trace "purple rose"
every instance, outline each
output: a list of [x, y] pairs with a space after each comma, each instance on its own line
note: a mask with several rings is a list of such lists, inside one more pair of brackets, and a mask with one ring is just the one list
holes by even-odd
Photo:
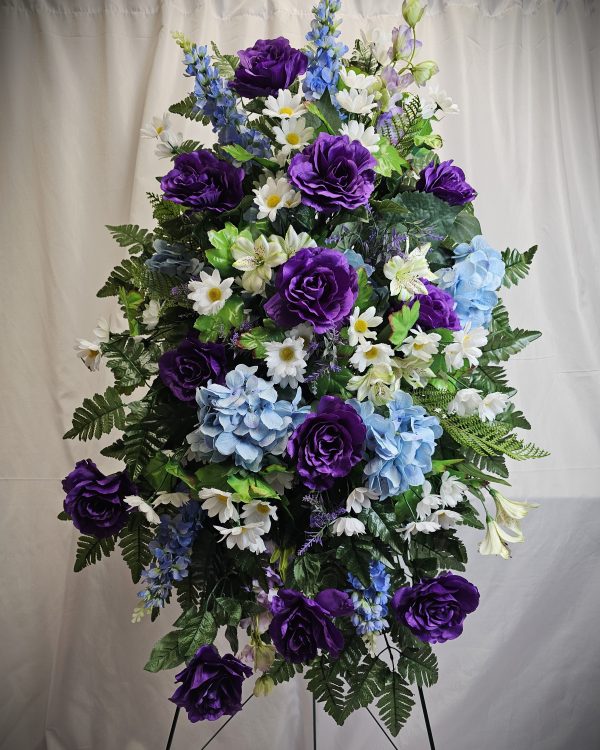
[[[459, 317], [455, 311], [455, 301], [450, 293], [438, 287], [425, 279], [420, 279], [427, 289], [429, 294], [416, 294], [409, 303], [411, 307], [415, 300], [420, 302], [419, 318], [416, 323], [424, 330], [430, 330], [438, 328], [443, 328], [451, 330], [460, 330], [461, 326]], [[398, 310], [404, 305], [392, 304], [392, 310]]]
[[332, 588], [321, 590], [315, 597], [315, 601], [324, 609], [328, 611], [331, 616], [336, 617], [351, 616], [354, 612], [354, 605], [350, 596], [347, 592]]
[[193, 152], [181, 154], [175, 158], [173, 168], [161, 180], [161, 188], [164, 192], [165, 199], [186, 206], [195, 210], [205, 210], [213, 212], [221, 212], [235, 208], [241, 202], [243, 195], [242, 183], [245, 175], [243, 168], [237, 168], [228, 162], [219, 159], [210, 151], [201, 149]]
[[124, 497], [137, 494], [137, 487], [131, 482], [126, 470], [105, 476], [91, 459], [76, 462], [75, 467], [62, 482], [63, 490], [67, 493], [64, 502], [64, 510], [70, 517], [75, 527], [83, 533], [95, 536], [100, 539], [115, 535], [128, 521], [129, 506], [123, 502]]
[[344, 646], [344, 639], [342, 634], [330, 619], [330, 613], [315, 601], [294, 590], [280, 588], [277, 595], [278, 602], [268, 631], [277, 650], [289, 663], [306, 663], [315, 658], [319, 649], [329, 653], [337, 659]]
[[176, 705], [185, 709], [191, 722], [203, 720], [215, 720], [225, 715], [233, 715], [241, 710], [242, 683], [244, 679], [252, 674], [252, 670], [230, 654], [221, 657], [214, 645], [203, 645], [197, 652], [185, 668], [174, 679], [181, 684], [170, 699]]
[[419, 180], [416, 185], [416, 191], [431, 193], [450, 205], [457, 206], [463, 205], [471, 201], [477, 196], [477, 192], [466, 182], [463, 170], [456, 166], [452, 166], [452, 159], [436, 165], [433, 161], [421, 171]]
[[337, 396], [327, 395], [320, 399], [316, 412], [309, 414], [295, 430], [288, 441], [287, 450], [290, 457], [296, 460], [296, 468], [306, 487], [317, 490], [325, 490], [330, 488], [338, 478], [347, 476], [351, 470], [363, 457], [363, 448], [366, 435], [366, 427], [356, 410]]
[[250, 98], [261, 96], [276, 95], [279, 90], [288, 88], [298, 76], [306, 72], [309, 58], [301, 51], [291, 47], [289, 41], [283, 37], [269, 40], [258, 40], [253, 47], [238, 51], [239, 63], [235, 71], [234, 80], [229, 84], [239, 96]]
[[288, 171], [289, 180], [301, 193], [302, 202], [320, 212], [331, 213], [343, 209], [352, 210], [367, 204], [374, 187], [375, 174], [372, 168], [376, 165], [376, 161], [367, 149], [357, 140], [350, 141], [348, 135], [336, 136], [325, 133], [320, 133], [314, 143], [306, 147], [292, 158]]
[[284, 330], [304, 322], [312, 324], [316, 333], [323, 333], [339, 326], [352, 310], [358, 294], [358, 279], [356, 271], [350, 265], [346, 257], [340, 251], [317, 247], [307, 247], [300, 250], [279, 269], [276, 278], [276, 293], [263, 305], [267, 314]]
[[454, 639], [462, 634], [464, 618], [478, 607], [479, 593], [477, 588], [463, 577], [450, 573], [444, 573], [436, 578], [426, 579], [412, 586], [398, 589], [392, 598], [392, 608], [397, 620], [411, 630], [413, 634], [421, 640], [430, 643], [443, 642]]
[[218, 343], [203, 343], [192, 337], [183, 340], [175, 350], [165, 352], [159, 359], [159, 372], [161, 380], [171, 391], [177, 399], [186, 402], [195, 403], [196, 389], [209, 383], [224, 384], [227, 367], [227, 360], [225, 347]]

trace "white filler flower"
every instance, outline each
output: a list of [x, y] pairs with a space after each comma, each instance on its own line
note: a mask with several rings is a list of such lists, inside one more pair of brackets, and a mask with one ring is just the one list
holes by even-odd
[[241, 515], [247, 525], [255, 523], [262, 524], [265, 533], [269, 532], [271, 525], [271, 519], [277, 520], [277, 507], [263, 500], [254, 500], [244, 505]]
[[481, 421], [494, 421], [495, 417], [503, 412], [508, 401], [508, 395], [498, 392], [493, 392], [483, 397], [479, 406], [478, 410]]
[[338, 536], [351, 536], [364, 534], [366, 530], [363, 522], [356, 518], [348, 516], [341, 516], [335, 520], [330, 524], [332, 533]]
[[351, 491], [346, 500], [346, 511], [351, 512], [360, 513], [363, 509], [367, 509], [371, 507], [371, 501], [376, 499], [380, 496], [378, 492], [364, 487], [357, 487]]
[[354, 114], [368, 114], [377, 106], [374, 100], [374, 95], [370, 94], [364, 90], [353, 89], [339, 91], [336, 95], [338, 104], [345, 110]]
[[201, 315], [213, 315], [219, 312], [223, 307], [226, 301], [232, 294], [231, 286], [233, 282], [233, 278], [227, 278], [222, 281], [218, 270], [214, 269], [211, 275], [204, 271], [200, 272], [200, 281], [190, 281], [188, 284], [189, 293], [187, 298], [193, 301], [193, 307], [194, 311]]
[[99, 342], [93, 342], [83, 339], [77, 339], [74, 347], [78, 357], [82, 360], [86, 367], [91, 371], [97, 371], [99, 368], [102, 355]]
[[353, 70], [346, 70], [343, 66], [340, 70], [340, 77], [346, 86], [351, 89], [361, 90], [366, 89], [371, 89], [378, 84], [379, 80], [377, 76], [358, 73]]
[[448, 414], [455, 414], [462, 417], [472, 416], [477, 413], [482, 402], [481, 396], [477, 390], [473, 388], [466, 388], [458, 390], [452, 400], [448, 403], [447, 410]]
[[209, 517], [213, 517], [218, 516], [219, 521], [223, 523], [231, 520], [238, 521], [238, 512], [232, 500], [233, 493], [212, 488], [204, 488], [199, 491], [198, 496], [200, 500], [203, 500], [201, 508], [208, 512]]
[[460, 369], [463, 365], [465, 358], [471, 366], [476, 366], [482, 353], [481, 349], [487, 342], [487, 331], [482, 327], [477, 327], [471, 330], [471, 324], [469, 321], [463, 330], [453, 332], [454, 343], [447, 345], [444, 351], [446, 365], [448, 369]]
[[467, 491], [467, 487], [454, 476], [447, 471], [442, 474], [440, 490], [440, 495], [443, 505], [449, 507], [455, 507], [463, 498]]
[[436, 333], [428, 333], [418, 329], [413, 329], [400, 348], [400, 351], [407, 356], [411, 356], [416, 360], [427, 363], [431, 362], [434, 355], [437, 354], [441, 336]]
[[144, 514], [149, 524], [158, 525], [160, 522], [160, 518], [152, 506], [138, 496], [132, 495], [124, 498], [124, 502], [132, 508], [137, 508], [140, 513]]
[[154, 300], [151, 300], [146, 306], [142, 314], [142, 322], [148, 330], [154, 330], [158, 324], [161, 307], [158, 301]]
[[361, 123], [356, 120], [350, 120], [346, 123], [343, 123], [340, 129], [340, 134], [348, 136], [351, 141], [358, 141], [372, 154], [377, 153], [380, 136], [375, 131], [373, 126], [366, 127], [363, 123]]
[[242, 550], [247, 549], [255, 554], [259, 554], [267, 550], [266, 549], [262, 536], [265, 532], [263, 525], [260, 523], [250, 523], [240, 526], [229, 528], [218, 526], [213, 527], [222, 534], [221, 541], [226, 541], [226, 546], [230, 549], [236, 547]]

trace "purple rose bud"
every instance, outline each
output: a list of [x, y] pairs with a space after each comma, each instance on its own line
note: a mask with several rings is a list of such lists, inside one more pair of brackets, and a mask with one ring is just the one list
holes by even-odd
[[84, 534], [89, 534], [101, 539], [117, 534], [127, 522], [130, 508], [123, 501], [124, 497], [137, 494], [137, 488], [131, 481], [126, 471], [116, 473], [106, 476], [100, 471], [92, 460], [87, 459], [77, 462], [75, 467], [62, 482], [63, 490], [67, 493], [64, 503], [64, 510], [71, 518], [75, 527]]
[[315, 601], [294, 590], [279, 589], [277, 596], [280, 601], [268, 631], [277, 650], [289, 663], [307, 663], [316, 657], [319, 649], [330, 654], [334, 658], [338, 658], [344, 646], [344, 639], [342, 634], [330, 619], [330, 613]]
[[346, 592], [333, 588], [329, 588], [323, 590], [316, 595], [315, 600], [321, 607], [329, 612], [331, 616], [336, 617], [351, 616], [354, 612], [354, 607], [350, 595]]
[[223, 384], [228, 367], [225, 347], [218, 343], [203, 343], [193, 337], [189, 337], [182, 341], [176, 349], [164, 353], [159, 360], [159, 374], [162, 381], [180, 401], [195, 403], [196, 389], [209, 383]]
[[476, 587], [463, 577], [450, 573], [444, 573], [436, 578], [426, 579], [412, 586], [398, 589], [393, 596], [391, 607], [397, 620], [408, 628], [420, 640], [430, 643], [440, 643], [457, 638], [462, 633], [464, 618], [478, 607], [479, 593]]
[[175, 158], [173, 168], [160, 180], [165, 199], [198, 211], [203, 210], [218, 213], [235, 208], [241, 202], [243, 195], [242, 183], [245, 175], [243, 168], [237, 168], [228, 162], [219, 159], [210, 151], [201, 149], [190, 153], [180, 154]]
[[319, 247], [308, 247], [300, 250], [279, 269], [276, 278], [276, 294], [267, 301], [264, 306], [266, 312], [282, 329], [286, 330], [305, 322], [312, 324], [316, 333], [323, 333], [341, 325], [352, 310], [358, 294], [358, 279], [356, 271], [351, 267], [346, 257], [340, 251]]
[[363, 458], [363, 449], [366, 436], [366, 427], [356, 410], [337, 396], [327, 395], [320, 399], [316, 412], [309, 414], [293, 433], [288, 442], [287, 451], [290, 457], [296, 461], [296, 468], [304, 484], [311, 489], [322, 490], [331, 488], [337, 479], [347, 476], [355, 465]]
[[298, 76], [306, 72], [309, 58], [301, 51], [291, 47], [289, 41], [283, 37], [269, 40], [258, 40], [253, 47], [238, 51], [239, 64], [235, 71], [234, 79], [229, 85], [240, 96], [250, 98], [261, 96], [276, 95], [279, 90], [288, 88]]
[[190, 721], [215, 720], [225, 715], [233, 715], [241, 710], [242, 684], [244, 679], [252, 674], [252, 670], [230, 654], [221, 657], [214, 645], [205, 645], [200, 648], [189, 663], [175, 678], [176, 682], [182, 683], [176, 690], [170, 700], [178, 706], [186, 710]]
[[326, 214], [332, 213], [342, 209], [353, 210], [367, 203], [374, 188], [375, 175], [373, 168], [377, 162], [367, 149], [357, 140], [350, 141], [348, 135], [336, 136], [321, 132], [315, 141], [293, 157], [288, 170], [288, 178], [295, 188], [300, 191], [302, 203]]
[[416, 187], [417, 191], [432, 193], [435, 196], [453, 206], [463, 205], [471, 201], [477, 196], [477, 192], [466, 182], [463, 170], [456, 166], [452, 166], [452, 159], [436, 165], [433, 161], [421, 171]]

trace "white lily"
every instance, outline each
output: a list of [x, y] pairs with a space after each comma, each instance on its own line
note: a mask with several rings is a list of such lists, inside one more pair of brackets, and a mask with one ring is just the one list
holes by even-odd
[[272, 278], [272, 270], [285, 262], [287, 257], [278, 244], [268, 240], [261, 234], [257, 239], [253, 241], [243, 236], [238, 236], [231, 248], [231, 252], [234, 259], [233, 267], [243, 272], [241, 280], [242, 286], [245, 290], [257, 294], [262, 293], [266, 285]]
[[390, 293], [402, 301], [407, 301], [417, 294], [428, 294], [427, 288], [421, 279], [426, 279], [432, 281], [436, 278], [429, 268], [426, 257], [430, 247], [430, 242], [409, 251], [404, 256], [396, 255], [386, 262], [383, 268], [384, 275], [390, 280]]

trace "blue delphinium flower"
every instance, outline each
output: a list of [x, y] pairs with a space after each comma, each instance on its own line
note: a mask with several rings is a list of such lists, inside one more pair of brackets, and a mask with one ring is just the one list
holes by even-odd
[[390, 577], [383, 563], [374, 560], [369, 566], [370, 574], [370, 585], [365, 588], [361, 581], [348, 572], [348, 580], [352, 588], [348, 592], [351, 596], [355, 611], [351, 618], [358, 634], [362, 636], [379, 633], [389, 626], [387, 621], [390, 581]]
[[334, 14], [340, 10], [340, 0], [321, 0], [313, 9], [314, 18], [311, 23], [311, 29], [306, 36], [309, 46], [306, 51], [309, 58], [309, 64], [302, 88], [309, 99], [319, 99], [325, 91], [329, 90], [332, 102], [336, 103], [335, 95], [337, 88], [341, 59], [349, 48], [338, 40], [340, 33]]
[[190, 500], [176, 516], [162, 515], [154, 539], [148, 546], [153, 555], [153, 560], [149, 567], [143, 571], [142, 578], [146, 585], [145, 589], [137, 595], [142, 601], [141, 605], [144, 609], [161, 608], [169, 601], [173, 584], [187, 577], [195, 536], [201, 525], [202, 512], [198, 501]]
[[463, 326], [470, 322], [473, 328], [480, 326], [487, 327], [491, 319], [491, 313], [498, 300], [497, 291], [501, 285], [505, 270], [505, 265], [499, 252], [489, 246], [482, 236], [478, 235], [469, 243], [458, 244], [453, 253], [457, 260], [454, 266], [439, 273], [439, 287], [449, 292], [456, 302], [456, 311]]
[[265, 454], [281, 455], [295, 426], [300, 423], [309, 407], [297, 408], [301, 395], [300, 389], [292, 402], [280, 400], [272, 383], [255, 375], [257, 368], [240, 364], [226, 375], [225, 385], [214, 384], [197, 389], [198, 416], [199, 427], [187, 437], [192, 451], [203, 460], [219, 462], [231, 457], [237, 465], [251, 471], [259, 471]]
[[389, 416], [385, 417], [375, 412], [373, 404], [369, 402], [360, 403], [354, 400], [349, 402], [357, 409], [367, 427], [367, 449], [373, 456], [366, 465], [364, 471], [369, 489], [377, 491], [382, 499], [402, 493], [412, 486], [421, 486], [425, 480], [425, 474], [432, 469], [432, 455], [436, 446], [435, 440], [442, 435], [442, 429], [436, 417], [428, 415], [423, 407], [413, 404], [410, 395], [402, 391], [397, 391], [388, 406]]
[[156, 271], [169, 276], [186, 279], [194, 275], [198, 275], [204, 266], [199, 259], [190, 255], [188, 250], [184, 246], [177, 243], [170, 244], [163, 240], [158, 239], [152, 244], [155, 252], [150, 258], [145, 261], [145, 265], [151, 270]]

